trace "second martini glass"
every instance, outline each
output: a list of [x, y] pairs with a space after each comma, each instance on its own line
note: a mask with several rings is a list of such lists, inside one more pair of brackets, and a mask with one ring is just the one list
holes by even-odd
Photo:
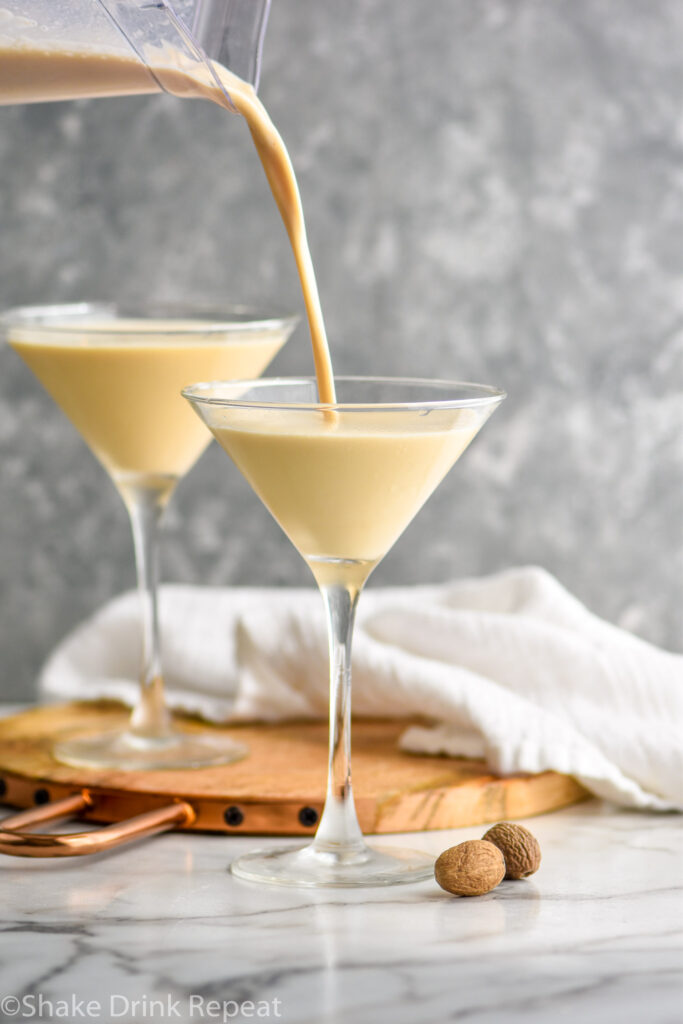
[[416, 881], [432, 874], [434, 859], [417, 851], [369, 846], [363, 838], [355, 810], [351, 783], [351, 640], [357, 602], [364, 583], [503, 398], [504, 392], [484, 386], [443, 381], [336, 377], [339, 405], [319, 405], [314, 379], [199, 383], [183, 392], [306, 561], [318, 584], [326, 608], [330, 661], [329, 761], [325, 808], [314, 841], [301, 849], [257, 850], [238, 859], [230, 866], [234, 874], [247, 880], [306, 886], [364, 886]]
[[149, 306], [128, 310], [109, 304], [82, 304], [69, 306], [27, 307], [9, 311], [0, 318], [0, 326], [12, 348], [23, 358], [108, 471], [128, 510], [132, 526], [142, 610], [142, 662], [139, 698], [126, 729], [65, 739], [54, 746], [56, 759], [79, 767], [129, 769], [181, 768], [233, 762], [246, 754], [245, 748], [226, 738], [181, 728], [171, 717], [164, 700], [157, 605], [157, 571], [160, 519], [179, 480], [193, 466], [212, 438], [180, 396], [181, 388], [199, 377], [259, 375], [288, 338], [297, 320], [244, 309], [213, 311]]

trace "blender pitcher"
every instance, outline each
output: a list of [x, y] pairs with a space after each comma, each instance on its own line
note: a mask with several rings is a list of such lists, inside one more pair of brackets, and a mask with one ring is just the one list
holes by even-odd
[[229, 108], [234, 110], [229, 94], [214, 69], [214, 61], [257, 88], [262, 44], [271, 0], [0, 0], [0, 104], [33, 102], [166, 91], [183, 97], [204, 94], [193, 86], [193, 79], [221, 92]]

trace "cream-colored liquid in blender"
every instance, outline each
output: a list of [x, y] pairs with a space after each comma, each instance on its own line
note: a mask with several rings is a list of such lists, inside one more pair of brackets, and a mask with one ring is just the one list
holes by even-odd
[[319, 582], [359, 584], [388, 551], [476, 434], [481, 420], [470, 410], [438, 410], [424, 417], [415, 411], [338, 411], [332, 428], [326, 415], [316, 410], [269, 411], [262, 417], [258, 410], [231, 409], [226, 415], [226, 427], [211, 426], [215, 436], [312, 569]]
[[286, 327], [281, 335], [250, 330], [197, 334], [197, 321], [188, 322], [184, 335], [182, 321], [141, 321], [117, 319], [111, 323], [81, 320], [72, 328], [62, 327], [56, 340], [45, 341], [44, 332], [32, 332], [29, 327], [15, 329], [8, 340], [115, 478], [134, 476], [179, 478], [190, 469], [212, 438], [180, 393], [183, 387], [199, 379], [253, 378], [260, 375], [285, 341], [288, 333]]
[[[79, 97], [126, 95], [159, 91], [159, 86], [145, 66], [138, 60], [107, 53], [29, 48], [25, 46], [3, 46], [0, 40], [0, 104], [70, 99]], [[272, 192], [288, 233], [300, 278], [311, 335], [320, 402], [335, 402], [333, 374], [316, 281], [308, 245], [299, 191], [290, 159], [283, 141], [252, 86], [217, 64], [212, 66], [228, 92], [235, 108], [246, 120]], [[186, 73], [165, 61], [162, 54], [157, 61], [150, 57], [156, 77], [166, 90], [178, 96], [204, 98], [227, 108], [226, 97], [206, 71], [202, 74], [193, 65]]]

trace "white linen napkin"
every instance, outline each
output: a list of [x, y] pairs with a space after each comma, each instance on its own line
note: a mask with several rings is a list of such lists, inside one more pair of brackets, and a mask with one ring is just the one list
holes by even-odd
[[[485, 757], [493, 771], [502, 774], [554, 770], [576, 776], [592, 793], [627, 806], [664, 810], [683, 809], [683, 656], [667, 653], [595, 617], [543, 569], [528, 567], [443, 585], [369, 590], [361, 596], [353, 649], [354, 711], [361, 715], [390, 717], [419, 716], [431, 723], [406, 729], [401, 746], [415, 752]], [[162, 640], [169, 704], [220, 721], [326, 716], [327, 707], [327, 650], [322, 603], [315, 590], [212, 589], [174, 585], [161, 588]], [[53, 651], [40, 676], [41, 691], [51, 699], [110, 697], [133, 703], [140, 653], [137, 595], [129, 592], [112, 601], [72, 633]]]

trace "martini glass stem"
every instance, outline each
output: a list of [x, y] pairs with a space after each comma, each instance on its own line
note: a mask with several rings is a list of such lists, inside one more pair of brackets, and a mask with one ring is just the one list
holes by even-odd
[[131, 716], [129, 726], [130, 732], [142, 739], [163, 740], [172, 733], [171, 717], [165, 703], [161, 663], [158, 606], [159, 545], [162, 517], [173, 487], [168, 481], [151, 484], [118, 484], [130, 516], [134, 543], [141, 616], [142, 642], [142, 662], [140, 680], [140, 696]]
[[326, 610], [330, 664], [329, 755], [327, 792], [324, 811], [313, 844], [314, 851], [348, 861], [364, 854], [367, 850], [358, 821], [355, 808], [351, 780], [351, 657], [352, 637], [356, 608], [360, 590], [340, 585], [320, 586]]

